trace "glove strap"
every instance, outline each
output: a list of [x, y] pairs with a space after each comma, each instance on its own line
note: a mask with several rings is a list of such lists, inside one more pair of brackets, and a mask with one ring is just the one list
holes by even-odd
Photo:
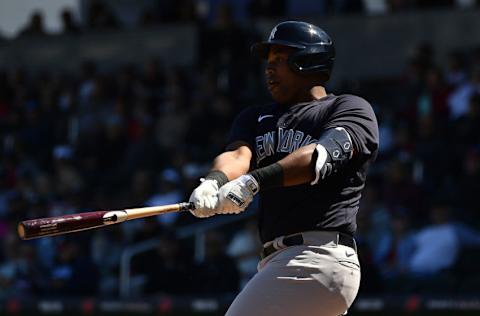
[[219, 188], [221, 187], [228, 182], [229, 182], [228, 178], [225, 173], [219, 170], [212, 170], [214, 171], [210, 171], [205, 178], [206, 179], [216, 180]]
[[260, 188], [259, 184], [255, 177], [250, 174], [247, 174], [246, 177], [247, 177], [245, 183], [246, 185], [252, 193], [253, 195], [257, 194], [260, 189]]

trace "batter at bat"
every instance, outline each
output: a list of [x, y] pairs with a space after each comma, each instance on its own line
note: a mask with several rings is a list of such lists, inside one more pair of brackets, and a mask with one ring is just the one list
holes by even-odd
[[264, 246], [258, 271], [232, 303], [227, 313], [228, 316], [293, 316], [336, 316], [344, 314], [353, 302], [358, 292], [361, 274], [354, 237], [361, 193], [365, 185], [367, 169], [376, 156], [379, 143], [377, 120], [370, 104], [362, 98], [354, 95], [334, 95], [326, 91], [325, 84], [330, 77], [335, 57], [334, 44], [325, 31], [315, 25], [294, 21], [287, 21], [274, 26], [267, 41], [252, 45], [252, 54], [266, 60], [265, 78], [274, 103], [268, 105], [248, 107], [237, 116], [232, 126], [228, 145], [224, 153], [215, 158], [211, 171], [191, 195], [190, 200], [197, 207], [191, 211], [196, 217], [208, 217], [217, 214], [230, 214], [243, 212], [256, 194], [260, 196], [259, 231]]

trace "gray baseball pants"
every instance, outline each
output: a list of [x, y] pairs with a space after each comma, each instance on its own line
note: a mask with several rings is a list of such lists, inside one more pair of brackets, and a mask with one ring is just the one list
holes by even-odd
[[[286, 247], [275, 252], [260, 261], [258, 265], [258, 271], [232, 303], [226, 314], [228, 316], [337, 316], [345, 314], [353, 302], [358, 292], [360, 280], [360, 266], [356, 252], [352, 248], [338, 244], [338, 234], [334, 232], [318, 231], [303, 232], [304, 245]], [[284, 237], [280, 237], [271, 242], [282, 245], [281, 240]]]

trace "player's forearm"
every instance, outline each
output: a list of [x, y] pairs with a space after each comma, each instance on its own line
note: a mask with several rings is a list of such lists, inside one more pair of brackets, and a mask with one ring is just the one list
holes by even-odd
[[[298, 149], [276, 163], [252, 171], [248, 174], [254, 178], [261, 189], [266, 190], [277, 187], [287, 186], [291, 186], [308, 183], [315, 179], [315, 171], [313, 159], [316, 144], [311, 144]], [[206, 178], [216, 180], [220, 188], [228, 182], [236, 179], [248, 172], [252, 154], [250, 150], [247, 146], [243, 146], [233, 151], [225, 152], [215, 158], [211, 171]]]
[[228, 180], [233, 180], [246, 173], [247, 173], [250, 167], [251, 151], [249, 154], [249, 149], [245, 148], [240, 148], [234, 151], [228, 151], [221, 154], [214, 159], [212, 166], [212, 170], [217, 170], [223, 172], [227, 176]]
[[[308, 183], [313, 185], [337, 172], [353, 157], [354, 153], [352, 138], [346, 129], [342, 127], [335, 127], [325, 131], [320, 138], [317, 143], [301, 147], [276, 163], [253, 171], [252, 175], [263, 189], [267, 189], [280, 186], [290, 186]], [[263, 181], [268, 184], [265, 187]]]
[[315, 176], [314, 163], [312, 160], [313, 154], [315, 150], [316, 144], [311, 144], [306, 146], [305, 146], [298, 149], [279, 161], [278, 160], [278, 164], [282, 167], [283, 171], [283, 186], [292, 186], [307, 183], [309, 183], [314, 180]]
[[292, 186], [311, 182], [315, 177], [314, 164], [312, 160], [313, 154], [315, 150], [315, 144], [311, 144], [300, 148], [290, 154], [278, 162], [262, 168], [257, 169], [249, 173], [257, 180], [262, 190], [283, 186]]

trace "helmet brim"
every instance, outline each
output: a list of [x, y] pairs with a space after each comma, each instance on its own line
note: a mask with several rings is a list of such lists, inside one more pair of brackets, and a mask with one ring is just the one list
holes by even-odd
[[269, 50], [271, 45], [279, 45], [293, 48], [302, 49], [303, 49], [307, 46], [294, 43], [288, 41], [278, 40], [271, 40], [273, 41], [268, 41], [260, 42], [256, 43], [251, 46], [251, 51], [252, 55], [259, 58], [266, 59], [268, 56]]

